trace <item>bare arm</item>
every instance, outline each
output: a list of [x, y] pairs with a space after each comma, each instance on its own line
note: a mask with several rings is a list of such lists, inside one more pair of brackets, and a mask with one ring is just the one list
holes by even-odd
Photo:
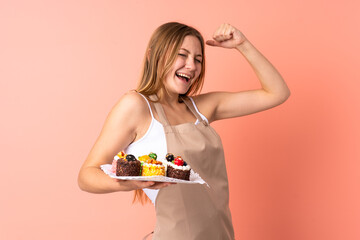
[[208, 116], [210, 121], [220, 120], [220, 119], [237, 117], [254, 113], [274, 107], [284, 102], [290, 96], [290, 92], [287, 86], [279, 72], [275, 68], [246, 38], [241, 32], [232, 26], [227, 24], [222, 24], [215, 33], [212, 40], [207, 41], [208, 45], [226, 48], [233, 48], [240, 52], [246, 59], [252, 67], [261, 84], [262, 88], [256, 90], [233, 92], [235, 93], [221, 92], [216, 92], [204, 94], [197, 97], [196, 100], [199, 107]]
[[111, 163], [114, 156], [120, 151], [124, 149], [134, 140], [141, 129], [148, 126], [148, 121], [149, 111], [141, 96], [136, 93], [129, 93], [124, 95], [114, 107], [108, 116], [101, 132], [82, 167], [81, 167], [78, 178], [78, 182], [80, 189], [88, 192], [97, 193], [106, 193], [120, 191], [127, 191], [145, 188], [160, 188], [168, 185], [169, 184], [151, 182], [133, 181], [125, 181], [115, 180], [106, 175], [100, 168], [101, 165]]

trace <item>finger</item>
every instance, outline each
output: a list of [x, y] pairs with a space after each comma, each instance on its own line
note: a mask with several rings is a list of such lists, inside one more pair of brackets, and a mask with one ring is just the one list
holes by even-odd
[[221, 33], [222, 36], [226, 36], [226, 32], [228, 28], [228, 24], [224, 24], [226, 23], [222, 24]]
[[227, 38], [225, 34], [228, 27], [227, 24], [223, 23], [217, 30], [214, 35], [213, 37], [215, 40], [220, 42], [226, 40], [226, 38]]
[[155, 185], [156, 183], [152, 181], [136, 181], [136, 183], [137, 187], [141, 189], [144, 188], [149, 188]]
[[154, 189], [160, 189], [168, 186], [170, 184], [166, 183], [155, 183], [154, 185], [149, 188]]
[[153, 189], [159, 189], [170, 186], [170, 185], [177, 184], [175, 183], [163, 182], [159, 182], [155, 184], [152, 186], [148, 188]]
[[213, 37], [214, 40], [218, 42], [222, 42], [222, 41], [226, 40], [226, 39], [222, 33], [220, 33], [216, 35]]
[[224, 31], [226, 26], [223, 23], [215, 32], [213, 35], [213, 39], [219, 42], [224, 41]]
[[233, 27], [229, 24], [225, 24], [223, 30], [223, 32], [222, 32], [224, 40], [222, 41], [225, 41], [233, 38]]
[[223, 42], [228, 40], [232, 38], [232, 34], [227, 34], [224, 33], [217, 35], [213, 37], [214, 40], [218, 42]]
[[207, 40], [206, 43], [207, 45], [214, 46], [220, 46], [220, 43], [214, 40]]
[[223, 30], [223, 25], [221, 25], [221, 26], [217, 28], [213, 35], [213, 38], [215, 38], [221, 35]]
[[224, 35], [228, 37], [228, 39], [231, 39], [233, 37], [234, 29], [231, 25], [228, 24], [224, 33]]

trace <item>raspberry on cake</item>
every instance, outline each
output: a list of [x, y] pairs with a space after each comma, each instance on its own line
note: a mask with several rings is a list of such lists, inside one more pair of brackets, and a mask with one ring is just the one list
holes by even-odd
[[190, 173], [191, 167], [179, 156], [175, 158], [173, 154], [169, 153], [166, 155], [167, 165], [167, 173], [166, 171], [167, 177], [168, 177], [180, 179], [185, 180], [189, 180], [190, 178]]

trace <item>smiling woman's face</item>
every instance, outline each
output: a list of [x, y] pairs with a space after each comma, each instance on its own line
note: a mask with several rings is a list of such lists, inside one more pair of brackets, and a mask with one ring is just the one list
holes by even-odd
[[170, 71], [166, 77], [164, 83], [165, 88], [169, 93], [176, 94], [185, 94], [189, 89], [192, 84], [196, 81], [199, 76], [201, 72], [202, 64], [201, 65], [202, 59], [202, 51], [200, 41], [194, 36], [189, 35], [185, 37], [183, 42], [178, 53], [178, 55]]

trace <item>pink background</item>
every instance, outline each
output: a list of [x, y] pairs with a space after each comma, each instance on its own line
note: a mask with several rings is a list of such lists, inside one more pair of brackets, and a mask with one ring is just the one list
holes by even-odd
[[[230, 187], [230, 203], [237, 240], [360, 240], [360, 162], [359, 131], [360, 111], [358, 104], [360, 99], [359, 48], [360, 39], [358, 11], [360, 4], [350, 0], [338, 1], [286, 0], [218, 1], [162, 1], [158, 0], [110, 1], [54, 1], [36, 0], [32, 1], [2, 0], [0, 4], [0, 77], [1, 137], [0, 142], [2, 157], [0, 175], [0, 239], [114, 239], [139, 239], [153, 228], [155, 220], [153, 206], [131, 205], [132, 194], [127, 192], [102, 195], [95, 195], [80, 191], [77, 185], [78, 171], [99, 133], [108, 112], [123, 93], [136, 86], [147, 41], [157, 26], [168, 21], [180, 21], [198, 28], [207, 40], [221, 23], [228, 22], [241, 29], [248, 38], [280, 71], [293, 93], [286, 103], [274, 109], [253, 115], [215, 123], [214, 126], [222, 137], [226, 153]], [[203, 92], [218, 90], [245, 90], [260, 87], [250, 66], [236, 51], [207, 47], [207, 75]]]

